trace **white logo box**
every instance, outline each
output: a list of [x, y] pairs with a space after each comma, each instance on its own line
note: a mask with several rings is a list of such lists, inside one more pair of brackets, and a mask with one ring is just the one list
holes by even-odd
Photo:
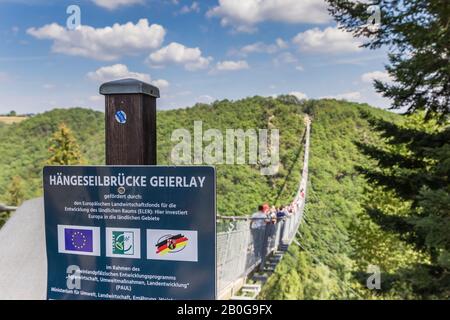
[[[184, 261], [197, 262], [198, 260], [198, 236], [197, 231], [189, 230], [177, 230], [155, 229], [147, 229], [146, 233], [147, 249], [147, 259], [152, 260]], [[179, 235], [179, 234], [183, 235], [188, 239], [187, 244], [183, 249], [179, 251], [175, 250], [162, 255], [157, 253], [157, 249], [156, 244], [161, 240], [159, 239], [164, 238], [169, 235]]]
[[[72, 254], [77, 255], [100, 256], [100, 227], [92, 227], [72, 225], [57, 225], [58, 243], [58, 252], [61, 253]], [[75, 250], [67, 250], [65, 243], [65, 229], [89, 230], [93, 231], [92, 232], [92, 236], [93, 248], [92, 252], [81, 251]]]
[[[140, 229], [132, 228], [110, 228], [106, 227], [106, 257], [124, 258], [128, 258], [141, 259], [141, 244]], [[121, 254], [113, 253], [113, 232], [117, 232], [132, 233], [133, 235], [132, 243], [133, 247], [133, 254]]]

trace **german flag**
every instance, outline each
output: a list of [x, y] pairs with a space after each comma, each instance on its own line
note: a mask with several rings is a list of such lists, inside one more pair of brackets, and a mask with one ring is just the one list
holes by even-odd
[[187, 244], [188, 242], [188, 238], [181, 234], [177, 234], [179, 235], [169, 236], [155, 245], [157, 248], [156, 253], [162, 255], [164, 255], [172, 251], [179, 251], [184, 248]]

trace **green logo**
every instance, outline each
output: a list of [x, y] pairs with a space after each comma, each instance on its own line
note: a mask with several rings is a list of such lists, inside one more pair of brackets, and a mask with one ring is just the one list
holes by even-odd
[[112, 233], [112, 254], [129, 255], [133, 255], [134, 253], [134, 233], [132, 232], [114, 231]]

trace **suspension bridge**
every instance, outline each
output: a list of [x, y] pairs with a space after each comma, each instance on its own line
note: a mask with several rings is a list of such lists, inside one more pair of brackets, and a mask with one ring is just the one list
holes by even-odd
[[296, 194], [291, 204], [293, 208], [292, 214], [282, 219], [278, 219], [277, 224], [268, 223], [256, 229], [251, 228], [252, 220], [251, 216], [218, 217], [217, 254], [218, 294], [219, 299], [249, 300], [256, 299], [262, 287], [283, 257], [289, 246], [295, 239], [296, 234], [303, 217], [305, 206], [308, 176], [309, 151], [310, 139], [310, 118], [305, 116], [305, 133], [303, 137], [304, 151], [302, 175]]
[[[304, 149], [303, 166], [301, 177], [297, 192], [291, 204], [293, 208], [292, 213], [274, 223], [267, 223], [257, 228], [252, 228], [252, 216], [218, 216], [217, 253], [217, 265], [218, 299], [243, 299], [247, 300], [256, 299], [264, 283], [282, 259], [290, 244], [295, 240], [295, 236], [303, 217], [305, 206], [307, 188], [310, 134], [310, 118], [305, 116], [305, 133], [302, 139]], [[0, 231], [0, 242], [2, 246], [0, 257], [0, 289], [0, 300], [7, 299], [15, 299], [19, 300], [30, 299], [46, 299], [47, 271], [43, 198], [37, 198], [23, 203], [11, 217]], [[15, 211], [16, 207], [0, 206], [0, 211]]]

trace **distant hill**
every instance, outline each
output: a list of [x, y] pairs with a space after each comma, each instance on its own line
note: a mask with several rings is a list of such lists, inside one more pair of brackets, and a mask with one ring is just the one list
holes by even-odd
[[[295, 99], [286, 101], [256, 97], [233, 102], [226, 100], [209, 105], [200, 104], [190, 108], [158, 112], [158, 164], [171, 164], [170, 157], [172, 149], [178, 142], [171, 142], [171, 135], [174, 129], [185, 128], [193, 132], [194, 121], [203, 121], [203, 132], [210, 128], [219, 129], [225, 138], [226, 129], [255, 129], [276, 128], [280, 129], [280, 156], [281, 164], [278, 174], [274, 176], [260, 176], [260, 165], [217, 165], [218, 185], [218, 210], [220, 214], [230, 215], [249, 214], [256, 210], [257, 205], [262, 202], [283, 203], [290, 201], [295, 192], [300, 172], [301, 138], [304, 130], [302, 105]], [[26, 199], [42, 195], [41, 184], [42, 167], [49, 156], [48, 141], [60, 122], [64, 122], [73, 131], [80, 146], [84, 158], [88, 164], [104, 164], [104, 114], [93, 110], [77, 108], [71, 109], [57, 109], [37, 115], [20, 123], [0, 127], [0, 201], [5, 198], [5, 193], [12, 177], [19, 175], [26, 183]]]
[[0, 200], [5, 198], [5, 192], [12, 178], [17, 175], [23, 179], [26, 185], [25, 192], [26, 198], [32, 198], [42, 195], [41, 184], [42, 167], [49, 156], [48, 151], [48, 142], [52, 134], [56, 129], [59, 123], [63, 122], [67, 123], [74, 133], [81, 147], [84, 156], [88, 159], [90, 163], [103, 163], [103, 144], [102, 131], [104, 127], [103, 113], [79, 108], [72, 109], [57, 109], [41, 114], [37, 115], [19, 123], [8, 125], [0, 126]]

